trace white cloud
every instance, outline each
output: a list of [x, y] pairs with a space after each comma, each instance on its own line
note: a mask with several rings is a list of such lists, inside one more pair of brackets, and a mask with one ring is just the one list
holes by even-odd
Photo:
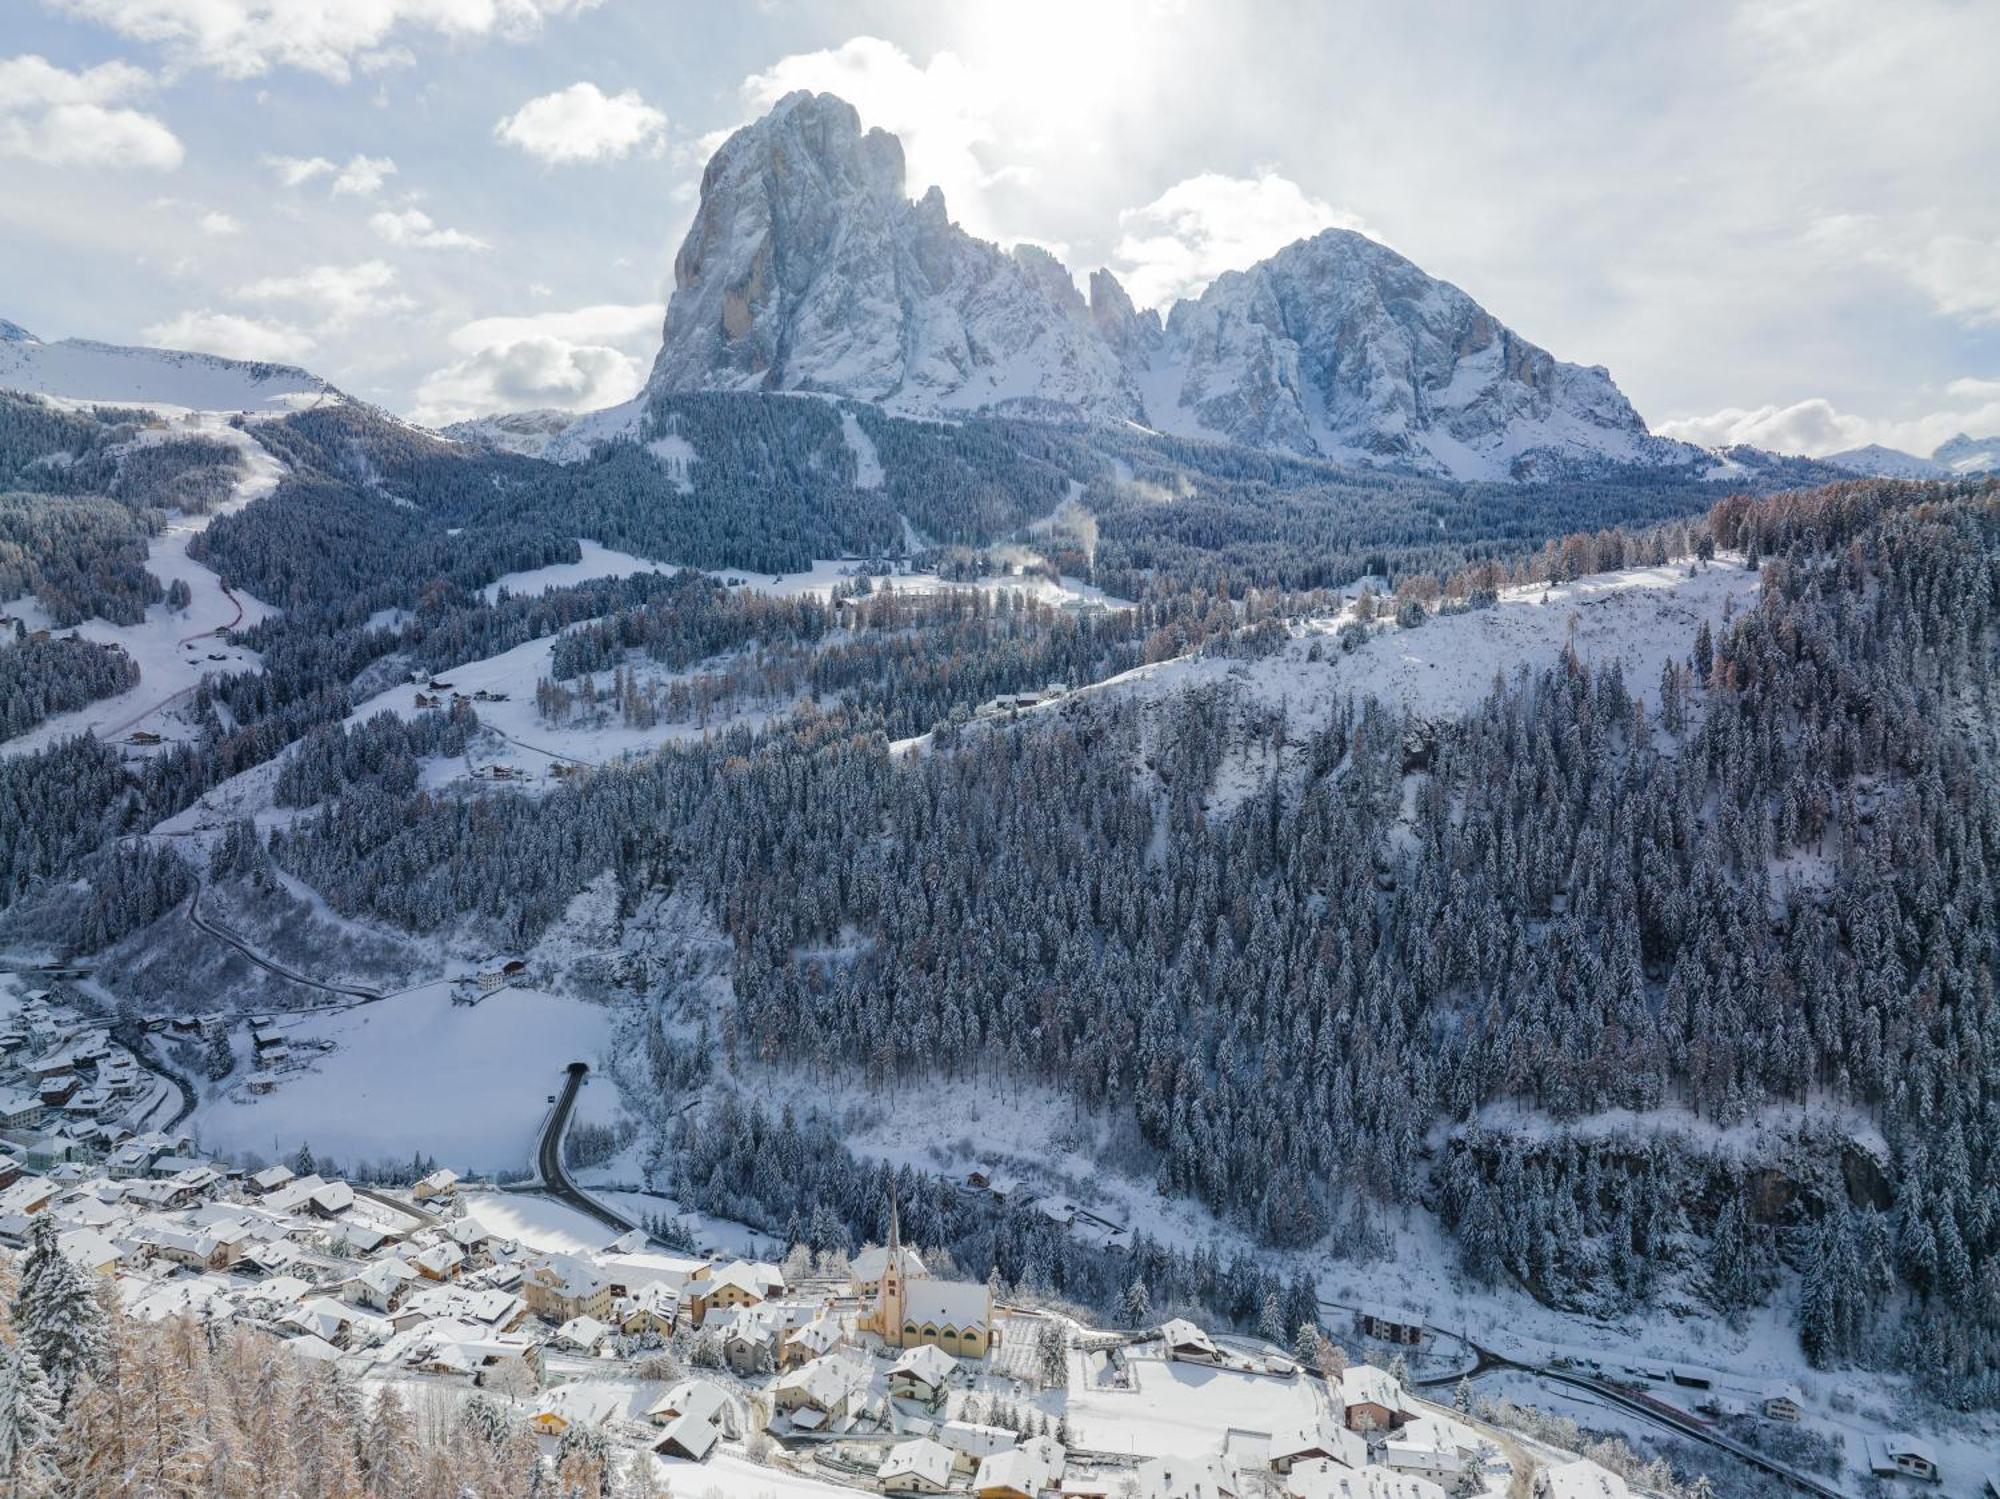
[[336, 328], [368, 314], [411, 308], [415, 303], [393, 290], [395, 271], [387, 262], [371, 260], [349, 266], [319, 265], [288, 275], [262, 278], [242, 287], [239, 294], [245, 299], [292, 301], [316, 311], [323, 329]]
[[143, 70], [122, 62], [110, 62], [73, 73], [32, 54], [0, 60], [0, 156], [14, 156], [58, 166], [96, 166], [170, 170], [180, 165], [185, 151], [176, 135], [156, 116], [116, 105], [151, 88], [153, 79]]
[[288, 188], [295, 188], [317, 177], [336, 171], [336, 163], [324, 157], [301, 158], [278, 155], [268, 155], [262, 158], [263, 164], [275, 173], [282, 185]]
[[490, 248], [488, 241], [460, 231], [437, 226], [427, 213], [414, 207], [399, 211], [382, 210], [372, 215], [369, 222], [376, 234], [390, 244], [417, 249], [450, 249], [483, 250]]
[[240, 232], [241, 224], [232, 216], [222, 211], [210, 211], [203, 214], [199, 222], [199, 226], [204, 234], [215, 237], [223, 237], [232, 236]]
[[464, 357], [427, 375], [418, 388], [416, 419], [434, 425], [499, 411], [552, 407], [568, 410], [593, 410], [628, 399], [641, 387], [665, 312], [661, 304], [602, 304], [572, 310], [478, 319], [453, 331], [449, 345]]
[[265, 155], [261, 163], [274, 174], [283, 187], [296, 188], [324, 176], [332, 176], [331, 192], [335, 195], [370, 196], [379, 190], [386, 179], [399, 169], [392, 158], [354, 154], [342, 165], [324, 156], [298, 157], [279, 155]]
[[1329, 227], [1363, 229], [1361, 219], [1307, 193], [1293, 181], [1268, 171], [1249, 179], [1207, 172], [1178, 182], [1147, 205], [1120, 213], [1122, 234], [1114, 253], [1115, 268], [1128, 291], [1139, 306], [1156, 306], [1197, 294], [1221, 272], [1246, 267], [1292, 242]]
[[278, 67], [292, 67], [344, 82], [356, 67], [367, 70], [404, 64], [410, 54], [390, 39], [399, 31], [427, 31], [447, 39], [469, 39], [492, 35], [514, 40], [534, 34], [545, 19], [592, 9], [599, 0], [67, 0], [48, 0], [58, 11], [99, 23], [130, 40], [159, 45], [176, 67], [212, 69], [232, 77], [258, 76]]
[[494, 126], [497, 138], [550, 165], [611, 160], [657, 144], [666, 126], [666, 115], [646, 103], [634, 89], [607, 97], [594, 83], [583, 81], [529, 100]]
[[1807, 242], [1836, 260], [1857, 261], [1891, 270], [1929, 297], [1938, 312], [1974, 324], [2000, 322], [2000, 238], [1989, 239], [1937, 226], [1934, 222], [1892, 223], [1872, 214], [1836, 214], [1819, 217], [1807, 230]]
[[311, 335], [291, 325], [205, 309], [183, 312], [167, 321], [144, 328], [142, 337], [153, 346], [211, 353], [226, 357], [262, 361], [294, 361], [305, 357], [316, 345]]
[[1712, 448], [1745, 443], [1772, 451], [1816, 457], [1874, 443], [1928, 457], [1940, 443], [1963, 431], [1977, 436], [2000, 435], [2000, 380], [1964, 378], [1952, 381], [1945, 392], [1957, 403], [1907, 419], [1875, 419], [1837, 410], [1826, 398], [1814, 397], [1783, 406], [1728, 408], [1707, 415], [1676, 418], [1659, 424], [1655, 430], [1662, 435]]
[[939, 51], [922, 67], [892, 41], [860, 35], [835, 48], [787, 56], [763, 72], [747, 78], [741, 88], [747, 103], [760, 113], [788, 93], [801, 89], [834, 93], [854, 106], [866, 126], [883, 128], [902, 139], [908, 171], [908, 190], [916, 197], [935, 184], [943, 191], [948, 208], [974, 233], [994, 234], [985, 198], [986, 190], [1000, 180], [1018, 180], [1019, 168], [995, 172], [984, 163], [980, 153], [997, 139], [995, 113], [1002, 97], [985, 74], [968, 67], [955, 52]]
[[395, 162], [387, 157], [378, 158], [356, 154], [340, 169], [333, 182], [332, 193], [338, 195], [370, 196], [378, 191], [385, 179], [398, 171]]

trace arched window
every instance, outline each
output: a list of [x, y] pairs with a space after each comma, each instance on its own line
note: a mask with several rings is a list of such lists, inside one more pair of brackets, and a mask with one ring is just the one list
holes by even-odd
[[918, 1334], [919, 1330], [917, 1326], [914, 1322], [907, 1322], [904, 1327], [905, 1336], [915, 1338]]
[[938, 1336], [938, 1331], [934, 1324], [926, 1323], [923, 1328], [922, 1335], [928, 1339], [934, 1339]]

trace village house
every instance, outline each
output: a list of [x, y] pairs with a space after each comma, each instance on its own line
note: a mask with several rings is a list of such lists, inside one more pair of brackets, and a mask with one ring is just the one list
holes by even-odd
[[796, 1429], [821, 1430], [843, 1419], [865, 1399], [869, 1372], [839, 1356], [827, 1356], [782, 1375], [772, 1387], [773, 1408], [787, 1415]]
[[555, 1333], [552, 1340], [557, 1345], [587, 1356], [596, 1356], [614, 1332], [613, 1328], [597, 1318], [587, 1315], [581, 1315], [563, 1324]]
[[775, 1368], [786, 1319], [778, 1308], [770, 1306], [721, 1309], [711, 1318], [704, 1332], [716, 1338], [723, 1362], [734, 1373], [745, 1376]]
[[1878, 1437], [1870, 1437], [1866, 1443], [1870, 1470], [1875, 1476], [1889, 1478], [1909, 1478], [1931, 1483], [1941, 1482], [1941, 1474], [1935, 1455], [1929, 1447], [1915, 1438], [1904, 1434], [1892, 1434]]
[[459, 1179], [455, 1172], [442, 1168], [417, 1181], [411, 1189], [411, 1198], [417, 1202], [427, 1202], [437, 1199], [446, 1199], [454, 1195]]
[[1058, 1485], [1066, 1462], [1066, 1451], [1052, 1438], [1038, 1435], [1010, 1449], [992, 1454], [980, 1462], [972, 1482], [972, 1491], [977, 1499], [1034, 1499]]
[[783, 1293], [785, 1286], [783, 1275], [774, 1265], [738, 1259], [697, 1279], [690, 1279], [683, 1289], [682, 1298], [693, 1326], [700, 1328], [711, 1311], [716, 1309], [753, 1307]]
[[840, 1324], [835, 1318], [823, 1315], [802, 1326], [791, 1329], [785, 1333], [780, 1351], [779, 1367], [788, 1371], [827, 1354], [842, 1343], [845, 1335]]
[[1355, 1469], [1367, 1464], [1367, 1444], [1362, 1436], [1331, 1419], [1324, 1419], [1304, 1426], [1282, 1429], [1274, 1433], [1269, 1444], [1269, 1463], [1273, 1471], [1281, 1475], [1288, 1474], [1297, 1463], [1314, 1459], [1327, 1459]]
[[1422, 1343], [1425, 1324], [1421, 1314], [1400, 1308], [1376, 1308], [1356, 1311], [1354, 1320], [1357, 1332], [1370, 1339], [1405, 1346], [1416, 1346]]
[[662, 1284], [654, 1283], [638, 1287], [633, 1294], [613, 1297], [613, 1318], [622, 1333], [628, 1336], [653, 1336], [664, 1339], [672, 1336], [678, 1313], [678, 1299], [676, 1293]]
[[1161, 1335], [1169, 1358], [1184, 1362], [1218, 1365], [1224, 1362], [1225, 1357], [1220, 1349], [1202, 1329], [1186, 1319], [1171, 1319], [1161, 1326]]
[[400, 1305], [417, 1279], [417, 1273], [404, 1262], [396, 1259], [382, 1259], [373, 1261], [338, 1285], [343, 1298], [380, 1313], [391, 1313]]
[[1341, 1376], [1341, 1393], [1345, 1402], [1345, 1423], [1351, 1431], [1398, 1430], [1410, 1417], [1407, 1399], [1397, 1381], [1385, 1371], [1373, 1365], [1362, 1364], [1349, 1367]]
[[1219, 1456], [1195, 1457], [1169, 1456], [1151, 1459], [1139, 1465], [1134, 1476], [1141, 1499], [1237, 1499], [1242, 1491], [1240, 1476], [1227, 1460]]
[[945, 1493], [950, 1486], [953, 1463], [953, 1451], [936, 1441], [928, 1438], [917, 1438], [894, 1446], [877, 1471], [877, 1483], [886, 1494], [936, 1495]]
[[1355, 1470], [1322, 1458], [1299, 1463], [1284, 1480], [1288, 1499], [1447, 1499], [1445, 1488], [1430, 1480], [1375, 1464]]
[[448, 1239], [424, 1249], [409, 1261], [420, 1276], [428, 1280], [444, 1282], [454, 1279], [465, 1266], [466, 1254], [456, 1243]]
[[524, 1268], [522, 1293], [531, 1311], [546, 1321], [560, 1326], [581, 1315], [606, 1320], [610, 1313], [610, 1291], [608, 1279], [589, 1261], [569, 1255], [551, 1254]]
[[1623, 1478], [1591, 1460], [1579, 1458], [1571, 1462], [1548, 1466], [1536, 1475], [1535, 1484], [1536, 1499], [1629, 1499], [1629, 1489]]
[[653, 1445], [653, 1451], [659, 1455], [698, 1463], [705, 1460], [720, 1438], [719, 1430], [708, 1421], [692, 1416], [682, 1416], [670, 1422]]
[[721, 1388], [707, 1381], [687, 1378], [674, 1385], [648, 1408], [647, 1417], [658, 1425], [665, 1426], [682, 1417], [689, 1417], [715, 1425], [722, 1425], [729, 1406], [728, 1396]]
[[934, 1406], [941, 1401], [958, 1371], [957, 1361], [937, 1347], [926, 1344], [905, 1349], [890, 1369], [888, 1378], [889, 1392], [892, 1397], [915, 1400]]
[[958, 1420], [945, 1422], [938, 1430], [938, 1439], [954, 1453], [954, 1468], [970, 1476], [984, 1458], [1014, 1446], [1019, 1438], [1013, 1431], [994, 1426]]
[[1801, 1418], [1804, 1402], [1804, 1395], [1797, 1385], [1787, 1382], [1771, 1386], [1765, 1391], [1760, 1407], [1765, 1419], [1787, 1423], [1797, 1423]]

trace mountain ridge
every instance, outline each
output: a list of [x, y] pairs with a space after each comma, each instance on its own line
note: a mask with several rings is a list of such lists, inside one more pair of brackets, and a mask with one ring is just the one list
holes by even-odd
[[1087, 299], [1060, 260], [1032, 244], [1005, 251], [952, 223], [938, 188], [909, 199], [901, 143], [834, 95], [795, 91], [723, 143], [704, 170], [696, 217], [674, 261], [674, 286], [648, 396], [707, 390], [819, 393], [869, 401], [904, 415], [984, 414], [1137, 425], [1285, 453], [1457, 478], [1535, 478], [1568, 463], [1682, 466], [1702, 461], [1700, 449], [1654, 436], [1603, 368], [1564, 363], [1502, 324], [1464, 292], [1367, 237], [1335, 228], [1296, 242], [1160, 313], [1138, 309], [1110, 269], [1090, 273]]

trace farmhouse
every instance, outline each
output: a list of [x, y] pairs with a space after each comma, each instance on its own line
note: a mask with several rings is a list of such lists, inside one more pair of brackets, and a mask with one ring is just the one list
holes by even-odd
[[889, 1371], [889, 1388], [891, 1396], [934, 1403], [943, 1396], [958, 1367], [956, 1361], [937, 1347], [925, 1344], [904, 1350]]
[[1329, 1459], [1352, 1468], [1365, 1467], [1367, 1460], [1367, 1444], [1361, 1435], [1329, 1420], [1275, 1432], [1269, 1446], [1269, 1463], [1274, 1472], [1287, 1475], [1297, 1463], [1314, 1459]]
[[1212, 1364], [1220, 1364], [1225, 1360], [1221, 1350], [1203, 1330], [1190, 1321], [1176, 1318], [1168, 1321], [1161, 1326], [1161, 1334], [1169, 1358], [1185, 1362]]
[[1795, 1383], [1781, 1383], [1770, 1387], [1765, 1391], [1760, 1409], [1767, 1420], [1796, 1424], [1801, 1418], [1804, 1400], [1803, 1393]]
[[544, 1320], [560, 1325], [582, 1315], [607, 1320], [610, 1312], [610, 1282], [588, 1261], [568, 1255], [550, 1254], [525, 1269], [521, 1291], [531, 1311]]
[[1900, 1434], [1870, 1438], [1866, 1444], [1871, 1472], [1880, 1477], [1904, 1477], [1935, 1483], [1941, 1480], [1939, 1467], [1934, 1454], [1929, 1447], [1912, 1437]]

